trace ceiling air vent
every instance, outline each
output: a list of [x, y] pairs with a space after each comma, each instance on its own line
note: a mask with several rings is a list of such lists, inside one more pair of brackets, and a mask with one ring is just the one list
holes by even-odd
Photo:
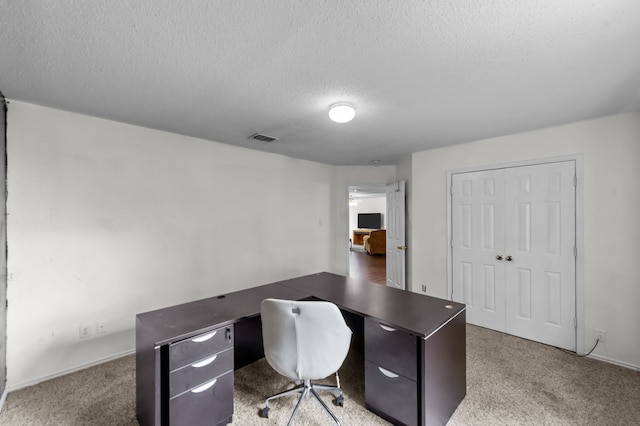
[[278, 138], [258, 133], [255, 133], [248, 138], [264, 142], [272, 142], [278, 140]]

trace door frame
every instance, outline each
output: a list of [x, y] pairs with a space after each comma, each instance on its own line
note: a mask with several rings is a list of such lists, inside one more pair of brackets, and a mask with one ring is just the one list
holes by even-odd
[[452, 175], [455, 174], [534, 165], [570, 161], [574, 161], [577, 181], [575, 189], [575, 232], [576, 256], [575, 267], [576, 287], [575, 291], [576, 297], [575, 303], [576, 321], [576, 353], [583, 356], [586, 352], [584, 346], [585, 339], [584, 314], [584, 195], [583, 186], [584, 182], [583, 165], [583, 154], [577, 153], [568, 155], [528, 160], [473, 166], [447, 170], [447, 247], [447, 298], [451, 300], [453, 285], [452, 228]]
[[[368, 182], [366, 183], [347, 183], [345, 187], [347, 200], [348, 200], [349, 194], [352, 187], [368, 187], [378, 189], [380, 190], [379, 195], [386, 198], [386, 187], [389, 183]], [[351, 243], [346, 243], [346, 250], [345, 254], [346, 258], [346, 272], [345, 274], [347, 277], [351, 277], [351, 263], [350, 259], [351, 249]], [[348, 201], [347, 202], [346, 221], [346, 227], [347, 237], [346, 241], [350, 241], [352, 237], [350, 228], [349, 227], [349, 222], [350, 218], [351, 208]], [[385, 207], [385, 216], [386, 216], [386, 205]], [[385, 224], [387, 219], [388, 218], [385, 217]], [[386, 263], [386, 257], [385, 260]]]
[[[368, 187], [380, 189], [380, 195], [384, 197], [386, 202], [386, 192], [389, 185], [399, 184], [400, 180], [404, 182], [405, 197], [404, 200], [405, 213], [402, 219], [404, 222], [404, 234], [405, 248], [408, 241], [407, 228], [407, 197], [406, 193], [407, 183], [406, 179], [394, 179], [394, 181], [385, 183], [374, 182], [362, 183], [347, 183], [345, 186], [347, 200], [349, 196], [351, 187]], [[350, 257], [350, 244], [346, 244], [346, 249], [345, 253], [346, 259], [346, 276], [350, 277], [351, 270]], [[406, 252], [405, 253], [405, 259], [403, 264], [404, 272], [404, 286], [403, 290], [407, 290], [407, 286], [409, 273]], [[347, 241], [351, 240], [351, 235], [349, 227], [349, 219], [351, 208], [347, 202], [346, 216], [347, 218]], [[388, 220], [387, 205], [385, 209], [385, 229], [388, 228], [387, 220]], [[385, 262], [388, 266], [387, 259], [385, 254]]]
[[7, 148], [7, 118], [8, 102], [0, 91], [0, 114], [2, 117], [0, 120], [0, 160], [2, 163], [0, 167], [0, 195], [2, 201], [0, 203], [0, 213], [3, 217], [0, 221], [0, 243], [3, 247], [0, 250], [0, 340], [0, 379], [0, 410], [2, 410], [7, 394], [7, 354], [6, 350], [7, 344], [7, 336], [6, 332], [8, 307], [7, 302], [7, 292], [8, 288], [7, 281], [7, 199], [7, 167], [8, 163]]

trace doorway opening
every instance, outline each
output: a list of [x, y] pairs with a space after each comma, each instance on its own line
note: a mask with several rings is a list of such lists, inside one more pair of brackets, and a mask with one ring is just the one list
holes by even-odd
[[387, 281], [386, 262], [386, 217], [387, 213], [386, 184], [362, 184], [348, 187], [349, 201], [349, 248], [348, 269], [350, 277], [364, 279], [377, 284], [386, 285]]

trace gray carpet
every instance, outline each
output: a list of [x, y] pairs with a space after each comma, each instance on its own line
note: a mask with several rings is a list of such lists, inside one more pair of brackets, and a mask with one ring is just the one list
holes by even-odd
[[[640, 425], [640, 372], [585, 358], [578, 358], [554, 348], [473, 326], [467, 326], [467, 396], [449, 422], [451, 426], [465, 425]], [[130, 356], [10, 393], [0, 416], [0, 424], [4, 426], [22, 425], [135, 425], [135, 379], [134, 356]], [[287, 386], [287, 380], [274, 373], [263, 359], [236, 372], [234, 425], [268, 425], [285, 424], [294, 404], [294, 397], [271, 403], [270, 419], [260, 419], [257, 414], [263, 403], [263, 399]], [[328, 394], [325, 400], [344, 425], [385, 425], [389, 424], [364, 409], [362, 355], [352, 352], [341, 370], [341, 380], [345, 393], [345, 407], [336, 407]], [[331, 425], [331, 420], [312, 399], [304, 401], [295, 425]]]

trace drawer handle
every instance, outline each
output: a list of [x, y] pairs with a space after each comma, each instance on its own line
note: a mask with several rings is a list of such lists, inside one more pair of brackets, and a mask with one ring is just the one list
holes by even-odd
[[217, 330], [214, 330], [214, 331], [198, 337], [191, 339], [193, 342], [198, 343], [204, 342], [214, 337], [217, 332]]
[[217, 354], [198, 362], [191, 364], [191, 367], [198, 368], [200, 368], [208, 365], [212, 363], [216, 359], [218, 355]]
[[191, 390], [191, 393], [200, 393], [205, 391], [209, 389], [214, 386], [217, 380], [217, 378], [211, 381], [204, 384]]
[[390, 371], [378, 366], [378, 368], [382, 374], [389, 378], [390, 378], [394, 379], [399, 377], [400, 376]]
[[389, 332], [393, 332], [397, 331], [397, 330], [391, 327], [383, 325], [384, 324], [379, 324], [380, 327], [384, 330]]

